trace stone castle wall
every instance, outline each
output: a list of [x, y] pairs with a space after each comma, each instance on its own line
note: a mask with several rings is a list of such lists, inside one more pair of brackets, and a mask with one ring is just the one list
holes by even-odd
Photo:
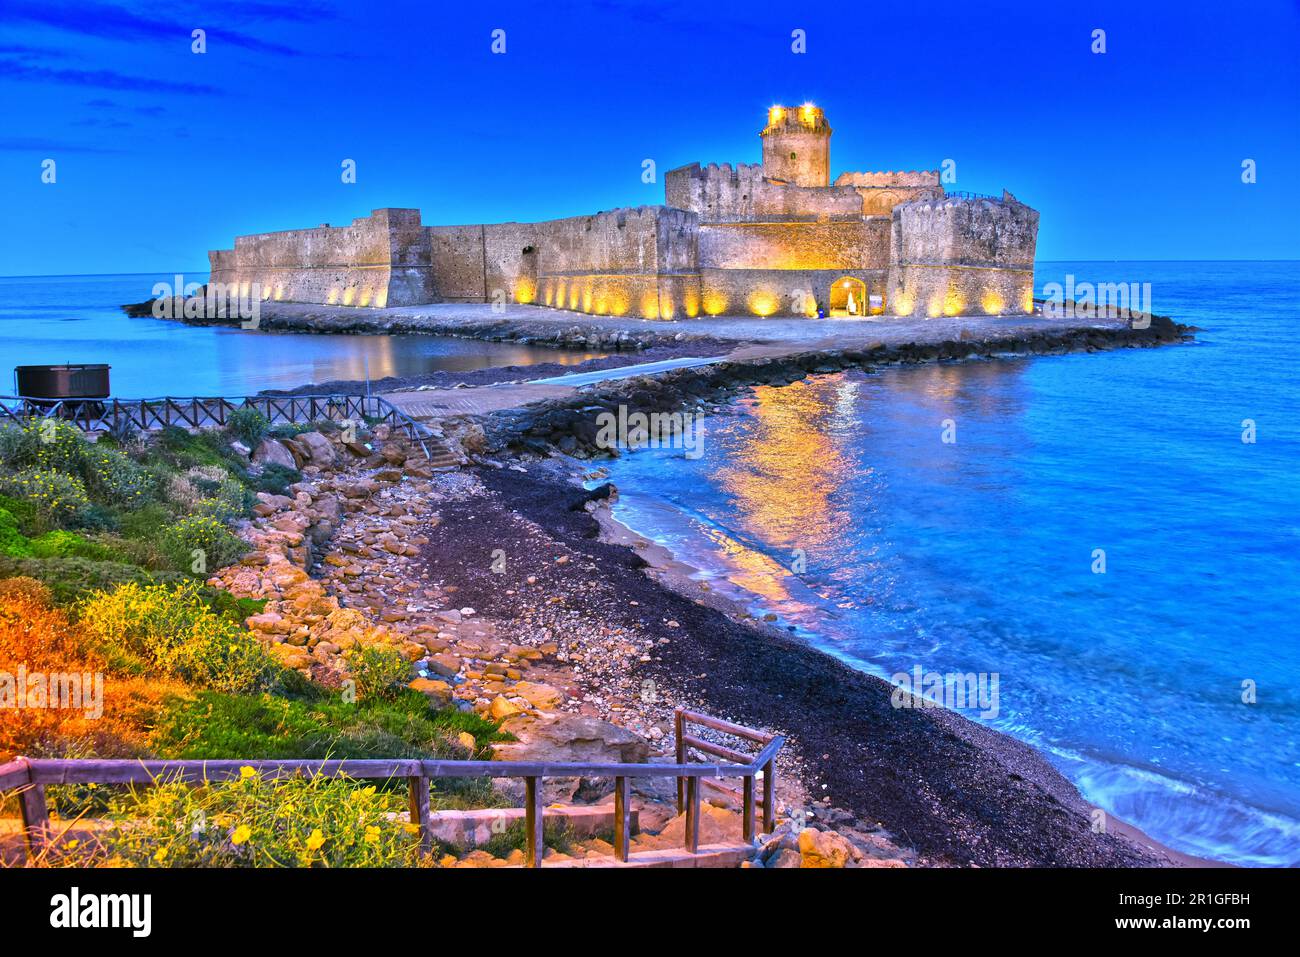
[[1001, 200], [945, 197], [939, 171], [847, 172], [829, 184], [829, 126], [819, 108], [773, 106], [762, 134], [764, 164], [690, 164], [664, 174], [666, 205], [622, 209], [543, 222], [423, 226], [417, 209], [381, 209], [346, 226], [240, 236], [232, 250], [211, 251], [212, 281], [239, 284], [242, 293], [266, 299], [375, 307], [442, 302], [518, 302], [604, 315], [654, 318], [730, 314], [770, 315], [843, 314], [850, 289], [857, 310], [924, 316], [977, 312], [1022, 312], [1030, 309], [1038, 214], [1006, 193]]
[[379, 209], [345, 227], [322, 226], [310, 229], [237, 236], [233, 249], [210, 251], [210, 282], [239, 286], [241, 293], [265, 300], [309, 302], [364, 306], [398, 305], [431, 301], [432, 281], [426, 238], [418, 210]]
[[808, 188], [767, 180], [760, 164], [710, 164], [706, 167], [696, 163], [669, 171], [664, 177], [667, 206], [695, 212], [702, 223], [749, 221], [780, 221], [850, 219], [861, 215], [861, 202], [854, 189], [829, 186]]
[[891, 309], [901, 315], [935, 316], [979, 312], [994, 314], [1032, 312], [1033, 268], [1039, 213], [1004, 192], [1002, 200], [952, 198], [911, 202], [894, 208], [892, 217], [889, 285]]

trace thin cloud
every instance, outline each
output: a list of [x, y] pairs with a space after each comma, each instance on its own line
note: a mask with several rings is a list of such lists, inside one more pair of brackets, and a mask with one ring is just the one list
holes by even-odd
[[[222, 42], [254, 51], [290, 56], [300, 56], [300, 50], [238, 32], [204, 24], [210, 15], [200, 14], [190, 23], [146, 17], [125, 9], [109, 5], [65, 0], [57, 4], [23, 2], [19, 0], [8, 0], [5, 18], [12, 23], [28, 23], [76, 34], [104, 39], [188, 42], [194, 29], [200, 27], [206, 30], [209, 44]], [[269, 12], [280, 8], [274, 4], [251, 4], [263, 11], [264, 19]]]
[[110, 70], [53, 69], [28, 65], [8, 60], [0, 60], [0, 78], [26, 82], [54, 83], [110, 90], [211, 95], [221, 93], [217, 88], [202, 84], [172, 81], [130, 76]]

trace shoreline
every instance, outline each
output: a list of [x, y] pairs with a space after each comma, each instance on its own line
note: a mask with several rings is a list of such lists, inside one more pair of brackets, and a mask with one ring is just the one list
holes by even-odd
[[[668, 547], [649, 538], [646, 533], [625, 523], [615, 515], [610, 503], [612, 499], [601, 502], [591, 513], [601, 527], [600, 540], [631, 549], [646, 562], [645, 572], [665, 588], [689, 597], [700, 590], [701, 582], [695, 577], [701, 570], [679, 557]], [[1165, 866], [1229, 868], [1237, 865], [1215, 859], [1200, 857], [1174, 849], [1153, 838], [1137, 826], [1105, 810], [1108, 829], [1165, 861]], [[750, 617], [748, 603], [743, 596], [751, 596], [757, 604], [761, 598], [727, 578], [728, 587], [735, 590], [736, 595], [726, 595], [707, 585], [718, 605], [730, 605], [734, 615], [739, 618]], [[809, 644], [810, 650], [834, 658], [830, 653]], [[1003, 732], [993, 732], [1015, 740]]]

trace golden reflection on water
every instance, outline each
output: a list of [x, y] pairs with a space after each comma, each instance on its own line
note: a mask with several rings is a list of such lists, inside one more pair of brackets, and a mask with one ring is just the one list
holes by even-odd
[[[851, 386], [838, 376], [803, 381], [779, 388], [766, 386], [756, 388], [750, 404], [751, 424], [744, 443], [718, 472], [718, 482], [736, 506], [741, 527], [761, 529], [767, 541], [789, 546], [791, 553], [787, 561], [793, 562], [795, 547], [811, 554], [849, 524], [851, 516], [832, 505], [831, 496], [841, 485], [845, 462], [832, 436], [832, 420], [839, 416], [838, 397]], [[727, 557], [737, 571], [735, 583], [775, 601], [791, 600], [783, 575], [774, 575], [771, 560], [757, 550], [721, 541]]]
[[[945, 419], [994, 414], [1016, 418], [1023, 410], [1005, 407], [1005, 401], [986, 379], [1020, 374], [1016, 366], [964, 364], [928, 365], [888, 378], [889, 397], [865, 410], [881, 380], [871, 380], [871, 385], [852, 375], [821, 375], [782, 387], [764, 386], [754, 388], [743, 440], [720, 464], [716, 480], [736, 511], [736, 526], [754, 533], [775, 550], [781, 565], [759, 550], [719, 533], [714, 542], [732, 569], [728, 576], [738, 585], [786, 607], [802, 604], [791, 592], [789, 571], [801, 549], [809, 566], [843, 549], [843, 538], [866, 519], [847, 508], [848, 497], [835, 495], [851, 486], [861, 491], [875, 488], [874, 469], [861, 460], [872, 459], [873, 415], [891, 419], [884, 432], [914, 436], [907, 453], [916, 465], [961, 479], [962, 459], [953, 447], [940, 441]], [[859, 499], [854, 508], [870, 510], [873, 503]], [[832, 568], [826, 576], [832, 583], [838, 577]], [[821, 598], [838, 601], [833, 594], [823, 592]]]

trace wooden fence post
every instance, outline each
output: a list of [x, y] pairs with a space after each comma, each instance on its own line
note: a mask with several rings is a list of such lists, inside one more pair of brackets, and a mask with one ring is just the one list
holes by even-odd
[[686, 779], [685, 849], [690, 853], [697, 853], [699, 842], [700, 795], [699, 778], [693, 776]]
[[775, 825], [775, 764], [773, 758], [763, 767], [763, 826], [766, 833], [774, 832]]
[[615, 778], [614, 803], [615, 830], [614, 853], [616, 861], [624, 862], [628, 860], [630, 842], [629, 781], [627, 777], [619, 776]]
[[428, 853], [432, 850], [434, 842], [430, 804], [430, 782], [428, 778], [413, 776], [408, 778], [408, 797], [411, 823], [417, 826], [419, 830], [421, 853]]
[[[680, 765], [686, 763], [686, 748], [684, 742], [684, 719], [681, 709], [676, 709], [675, 717], [676, 763]], [[677, 810], [679, 814], [684, 812], [686, 801], [686, 781], [681, 777], [677, 777]]]
[[24, 828], [24, 836], [28, 855], [33, 858], [39, 857], [46, 844], [49, 836], [49, 815], [44, 786], [40, 784], [30, 784], [19, 792], [20, 811]]
[[742, 823], [743, 841], [752, 842], [754, 838], [755, 824], [755, 784], [753, 774], [743, 777], [743, 798]]
[[526, 834], [525, 867], [537, 868], [542, 866], [542, 860], [544, 852], [544, 817], [543, 812], [541, 778], [533, 776], [525, 777], [526, 789]]

